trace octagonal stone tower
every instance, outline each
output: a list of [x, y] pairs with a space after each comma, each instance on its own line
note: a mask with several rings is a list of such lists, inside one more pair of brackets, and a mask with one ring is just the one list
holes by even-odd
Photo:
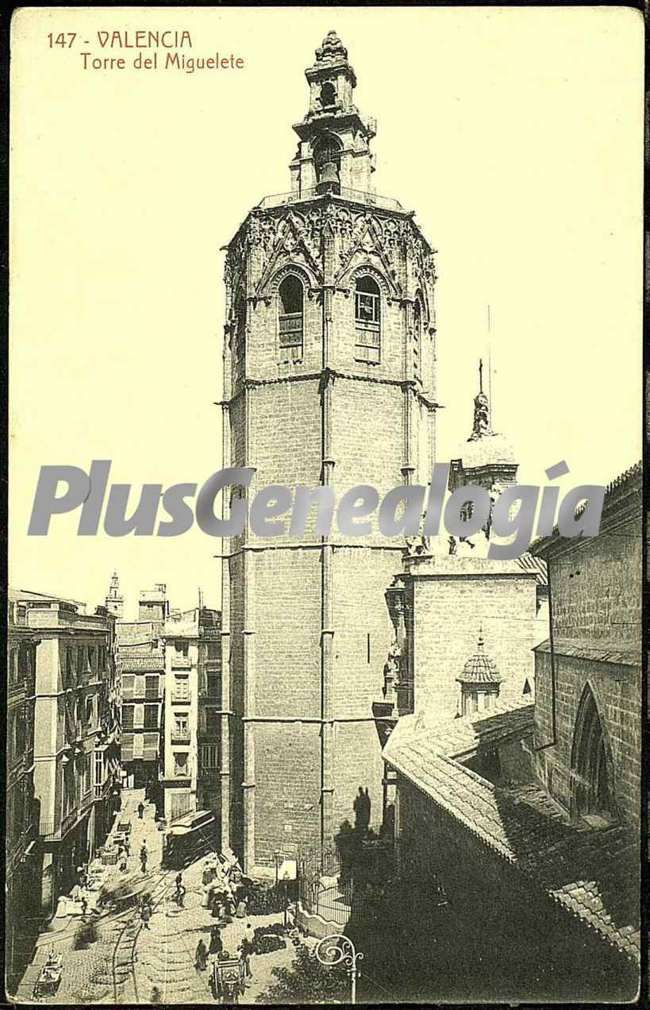
[[[409, 213], [396, 201], [377, 196], [372, 189], [374, 124], [363, 119], [353, 103], [356, 78], [341, 40], [330, 31], [306, 74], [310, 89], [309, 111], [294, 128], [300, 143], [290, 167], [292, 192], [264, 200], [251, 211], [228, 246], [226, 259], [227, 317], [224, 346], [224, 465], [257, 468], [248, 496], [267, 485], [333, 485], [337, 499], [354, 484], [369, 483], [383, 495], [396, 484], [429, 483], [434, 458], [435, 394], [434, 253]], [[399, 564], [403, 543], [374, 534], [368, 537], [318, 536], [312, 525], [306, 534], [259, 538], [249, 530], [225, 543], [223, 557], [222, 833], [250, 873], [273, 864], [277, 853], [287, 857], [327, 850], [343, 819], [352, 819], [352, 804], [360, 784], [372, 799], [371, 825], [381, 816], [382, 763], [372, 712], [392, 636], [383, 594]]]

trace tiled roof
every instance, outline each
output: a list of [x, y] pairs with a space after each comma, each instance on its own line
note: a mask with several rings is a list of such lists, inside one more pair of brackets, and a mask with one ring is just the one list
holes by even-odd
[[513, 736], [520, 737], [533, 730], [534, 704], [524, 700], [515, 706], [496, 703], [489, 711], [460, 718], [429, 719], [426, 715], [407, 716], [400, 719], [393, 731], [396, 740], [404, 733], [410, 736], [416, 731], [425, 732], [435, 739], [436, 752], [449, 757], [455, 758], [468, 755], [482, 746], [492, 745]]
[[[459, 740], [453, 741], [444, 732], [435, 733], [418, 725], [415, 715], [399, 720], [383, 752], [386, 761], [487, 846], [541, 887], [566, 910], [632, 959], [639, 960], [639, 850], [635, 833], [627, 827], [617, 826], [598, 831], [568, 824], [562, 811], [539, 785], [534, 783], [508, 788], [495, 786], [450, 756], [451, 752], [458, 753]], [[525, 715], [521, 707], [514, 716], [520, 719]], [[509, 721], [501, 716], [502, 731]], [[448, 733], [458, 733], [459, 727], [449, 728]], [[468, 719], [454, 721], [465, 725]]]
[[[641, 642], [628, 644], [621, 640], [613, 641], [604, 639], [600, 643], [598, 640], [566, 639], [561, 638], [553, 641], [553, 652], [559, 656], [574, 657], [592, 661], [624, 665], [641, 665]], [[550, 639], [548, 639], [533, 648], [535, 652], [551, 653]]]
[[525, 571], [534, 573], [536, 576], [537, 584], [543, 586], [547, 586], [548, 582], [547, 567], [546, 563], [542, 558], [536, 557], [529, 552], [526, 552], [516, 559], [518, 565]]

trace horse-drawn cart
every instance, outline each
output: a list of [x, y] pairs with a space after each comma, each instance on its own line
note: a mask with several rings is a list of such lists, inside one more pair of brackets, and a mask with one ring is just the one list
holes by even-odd
[[239, 958], [222, 958], [215, 961], [213, 965], [213, 991], [216, 999], [223, 1004], [238, 1004], [239, 996], [245, 993], [245, 962]]
[[58, 990], [61, 981], [63, 966], [62, 959], [60, 955], [51, 954], [46, 963], [43, 967], [37, 980], [34, 986], [33, 994], [34, 998], [39, 998], [45, 996], [54, 996]]

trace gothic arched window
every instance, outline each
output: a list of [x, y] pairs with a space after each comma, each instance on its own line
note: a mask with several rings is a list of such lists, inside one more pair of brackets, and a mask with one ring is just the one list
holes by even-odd
[[280, 349], [288, 351], [290, 357], [294, 360], [302, 357], [304, 304], [304, 289], [303, 284], [299, 277], [294, 274], [290, 274], [282, 280], [278, 290], [278, 328]]
[[414, 375], [416, 379], [420, 379], [420, 367], [422, 342], [423, 318], [422, 305], [419, 297], [417, 297], [414, 304], [413, 315], [413, 345], [414, 367]]
[[338, 174], [340, 170], [340, 164], [341, 144], [332, 134], [326, 134], [318, 140], [314, 147], [313, 156], [317, 180], [320, 181], [322, 176], [324, 166], [329, 163], [334, 163]]
[[379, 285], [370, 275], [363, 275], [356, 280], [355, 287], [355, 316], [356, 342], [355, 357], [360, 360], [374, 363], [378, 363], [380, 359], [381, 339], [381, 299]]
[[235, 329], [233, 347], [233, 385], [237, 385], [244, 377], [246, 346], [246, 299], [242, 296], [237, 300], [236, 311], [236, 317], [234, 321], [234, 327]]
[[595, 814], [610, 816], [614, 813], [614, 807], [607, 749], [603, 728], [591, 687], [587, 684], [583, 692], [576, 721], [572, 754], [572, 769], [575, 786], [574, 796], [575, 810], [578, 815]]

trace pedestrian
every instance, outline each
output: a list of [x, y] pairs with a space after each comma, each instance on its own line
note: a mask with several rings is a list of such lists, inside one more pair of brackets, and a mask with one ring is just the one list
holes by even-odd
[[120, 869], [123, 873], [127, 871], [127, 860], [125, 856], [123, 856], [121, 861], [120, 864]]
[[139, 819], [143, 819], [144, 812], [145, 808], [143, 803], [144, 802], [140, 801], [137, 808], [138, 812]]
[[175, 896], [176, 901], [179, 908], [184, 908], [184, 899], [186, 892], [184, 885], [180, 884], [177, 888]]
[[81, 900], [81, 917], [85, 922], [86, 911], [87, 913], [88, 903], [86, 897], [82, 895]]
[[143, 874], [146, 873], [147, 863], [147, 854], [145, 853], [141, 853], [140, 859], [141, 863], [141, 871]]
[[247, 898], [243, 895], [241, 899], [237, 904], [236, 915], [239, 918], [245, 918], [247, 913]]
[[253, 954], [255, 950], [255, 939], [253, 927], [250, 922], [247, 922], [243, 940], [246, 949], [249, 955]]
[[209, 954], [219, 954], [223, 949], [223, 943], [221, 935], [220, 925], [216, 924], [211, 927], [210, 939]]
[[202, 971], [206, 969], [207, 965], [207, 949], [205, 943], [201, 937], [196, 949], [195, 960], [195, 967], [197, 971]]
[[246, 983], [247, 985], [252, 978], [252, 973], [250, 963], [250, 956], [251, 952], [248, 945], [246, 938], [244, 937], [238, 949], [239, 951], [239, 960], [243, 963]]
[[151, 909], [149, 905], [145, 903], [142, 908], [141, 913], [141, 918], [144, 928], [148, 930], [149, 928], [149, 923], [151, 916]]
[[123, 845], [125, 853], [127, 857], [130, 856], [130, 843], [128, 837], [126, 835]]

